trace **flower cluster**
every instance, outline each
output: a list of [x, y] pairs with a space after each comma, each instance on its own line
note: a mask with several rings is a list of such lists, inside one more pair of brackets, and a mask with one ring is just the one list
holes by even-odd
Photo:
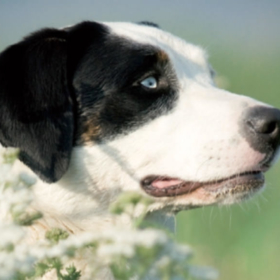
[[[133, 221], [130, 229], [123, 229], [113, 225], [111, 229], [102, 232], [84, 233], [77, 235], [71, 235], [59, 228], [55, 228], [47, 232], [45, 240], [41, 240], [34, 244], [28, 244], [25, 239], [26, 235], [25, 229], [42, 217], [41, 213], [30, 211], [29, 206], [32, 201], [32, 186], [36, 180], [23, 173], [13, 177], [10, 172], [17, 157], [17, 151], [13, 149], [0, 150], [0, 275], [0, 279], [10, 280], [39, 279], [46, 274], [54, 275], [50, 279], [68, 280], [89, 279], [142, 280], [142, 279], [165, 280], [201, 279], [208, 280], [217, 278], [216, 270], [193, 266], [189, 263], [193, 253], [189, 247], [177, 244], [169, 234], [161, 230], [149, 227], [143, 227], [144, 216], [134, 213], [144, 213], [150, 202], [146, 199], [135, 194], [130, 193], [122, 195], [119, 199], [111, 208], [112, 215], [124, 215]], [[77, 261], [86, 264], [86, 269], [82, 272], [76, 268]]]

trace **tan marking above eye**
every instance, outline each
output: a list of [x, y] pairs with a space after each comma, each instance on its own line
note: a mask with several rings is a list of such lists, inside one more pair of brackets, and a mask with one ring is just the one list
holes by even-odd
[[91, 118], [87, 120], [83, 127], [84, 127], [84, 131], [81, 136], [81, 142], [85, 143], [88, 142], [92, 141], [97, 137], [99, 136], [101, 132], [101, 128], [100, 126], [95, 119]]
[[169, 58], [166, 52], [162, 50], [161, 50], [157, 52], [157, 56], [159, 61], [165, 62], [169, 60]]

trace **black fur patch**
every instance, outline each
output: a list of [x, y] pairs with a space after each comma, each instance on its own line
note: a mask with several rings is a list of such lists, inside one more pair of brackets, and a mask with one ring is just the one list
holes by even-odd
[[27, 38], [22, 42], [12, 46], [2, 53], [0, 57], [0, 142], [5, 146], [18, 147], [20, 150], [19, 158], [44, 180], [50, 182], [58, 180], [64, 173], [68, 167], [73, 140], [73, 124], [72, 103], [69, 97], [69, 89], [67, 83], [67, 47], [65, 35], [62, 31], [49, 29], [41, 31]]
[[[103, 42], [92, 42], [90, 50], [82, 60], [75, 74], [73, 85], [80, 104], [79, 121], [78, 129], [79, 129], [78, 137], [83, 141], [101, 141], [111, 139], [117, 136], [129, 133], [137, 128], [158, 117], [171, 111], [177, 98], [177, 87], [176, 78], [174, 72], [166, 54], [155, 46], [139, 44], [110, 34], [108, 34]], [[150, 76], [156, 77], [158, 84], [158, 89], [147, 89], [140, 85], [141, 81]]]
[[[109, 28], [101, 24], [93, 22], [84, 22], [77, 25], [63, 30], [47, 29], [42, 30], [27, 37], [21, 42], [8, 48], [0, 56], [0, 143], [5, 146], [16, 147], [20, 148], [20, 159], [44, 180], [48, 182], [54, 182], [60, 179], [68, 168], [73, 145], [81, 144], [86, 141], [101, 141], [111, 139], [121, 134], [128, 133], [151, 120], [163, 114], [167, 114], [174, 106], [177, 96], [177, 87], [175, 75], [166, 54], [162, 51], [152, 46], [139, 44], [111, 34]], [[158, 84], [157, 89], [148, 89], [141, 86], [140, 81], [150, 76], [156, 77]]]
[[137, 24], [151, 26], [152, 27], [159, 28], [160, 30], [160, 26], [158, 24], [148, 21], [142, 21]]

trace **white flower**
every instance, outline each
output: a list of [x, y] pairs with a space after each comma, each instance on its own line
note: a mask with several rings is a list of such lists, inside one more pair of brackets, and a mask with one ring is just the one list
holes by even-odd
[[[18, 273], [24, 276], [31, 272], [34, 272], [34, 264], [40, 262], [44, 261], [48, 258], [58, 258], [62, 263], [72, 261], [70, 252], [73, 253], [81, 259], [85, 258], [88, 264], [88, 270], [92, 275], [96, 275], [105, 268], [113, 264], [116, 259], [124, 258], [126, 263], [127, 276], [124, 280], [138, 279], [137, 277], [131, 278], [131, 270], [129, 273], [129, 266], [142, 268], [140, 270], [146, 272], [146, 279], [152, 279], [154, 280], [163, 279], [160, 273], [167, 267], [175, 267], [182, 270], [182, 275], [185, 275], [186, 270], [191, 275], [197, 279], [209, 280], [216, 279], [218, 275], [216, 271], [212, 269], [190, 266], [188, 261], [192, 254], [191, 249], [187, 246], [178, 245], [162, 231], [153, 229], [120, 228], [114, 225], [105, 231], [95, 232], [88, 232], [75, 235], [70, 235], [66, 240], [60, 240], [57, 244], [53, 244], [46, 240], [41, 240], [32, 245], [22, 242], [26, 236], [23, 227], [15, 224], [11, 218], [12, 217], [26, 213], [29, 206], [32, 201], [33, 197], [31, 189], [36, 180], [30, 175], [23, 173], [17, 176], [12, 175], [11, 170], [18, 150], [13, 149], [5, 150], [0, 146], [0, 264], [0, 279], [11, 280], [15, 279]], [[146, 209], [146, 205], [140, 201], [138, 205], [128, 203], [127, 209], [123, 214], [130, 224], [133, 224], [134, 217], [139, 217], [142, 212]], [[149, 264], [137, 263], [131, 263], [131, 261], [138, 260], [146, 257], [146, 255], [134, 257], [137, 252], [141, 252], [144, 247], [144, 252], [150, 252], [152, 257]], [[186, 280], [178, 271], [174, 275], [170, 272], [166, 279], [177, 280]]]
[[117, 256], [124, 256], [129, 258], [133, 256], [135, 252], [134, 247], [132, 246], [121, 244], [104, 244], [98, 247], [97, 253], [98, 257], [105, 258], [105, 259], [110, 258]]
[[0, 241], [0, 248], [5, 248], [11, 244], [15, 244], [19, 242], [24, 236], [25, 234], [21, 227], [13, 224], [0, 224], [0, 232], [1, 236]]
[[37, 180], [35, 179], [37, 178], [33, 177], [26, 173], [21, 173], [20, 172], [19, 177], [27, 186], [31, 186], [35, 184]]

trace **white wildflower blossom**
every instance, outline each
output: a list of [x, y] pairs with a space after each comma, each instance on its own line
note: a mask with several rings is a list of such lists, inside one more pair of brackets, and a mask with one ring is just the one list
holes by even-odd
[[100, 246], [99, 247], [97, 253], [98, 256], [102, 258], [109, 259], [116, 256], [122, 256], [130, 258], [131, 257], [134, 255], [135, 251], [133, 247], [127, 244], [117, 244], [111, 243], [113, 244], [104, 244]]
[[0, 232], [1, 236], [0, 241], [0, 248], [3, 249], [7, 248], [8, 246], [12, 244], [16, 244], [21, 240], [23, 239], [25, 233], [24, 232], [21, 227], [13, 224], [0, 224]]
[[20, 173], [19, 176], [20, 180], [27, 186], [31, 186], [35, 184], [37, 180], [36, 179], [36, 178], [31, 176], [28, 174], [24, 173]]
[[[87, 232], [76, 235], [63, 235], [63, 231], [57, 230], [54, 234], [61, 234], [64, 239], [54, 236], [56, 241], [46, 240], [41, 240], [32, 245], [22, 242], [26, 236], [24, 228], [21, 224], [28, 226], [37, 216], [32, 216], [27, 210], [33, 198], [31, 189], [36, 179], [24, 173], [14, 177], [11, 171], [18, 152], [13, 149], [4, 150], [0, 146], [0, 216], [1, 220], [0, 227], [0, 279], [10, 280], [19, 279], [33, 279], [37, 265], [39, 267], [41, 276], [51, 269], [55, 269], [61, 276], [64, 263], [72, 263], [76, 257], [85, 259], [88, 264], [87, 272], [91, 275], [91, 279], [100, 279], [100, 275], [108, 275], [109, 267], [115, 279], [127, 280], [150, 279], [155, 280], [159, 279], [182, 280], [190, 279], [210, 280], [218, 278], [217, 272], [211, 269], [192, 266], [188, 263], [192, 255], [191, 249], [187, 246], [178, 245], [167, 234], [162, 231], [150, 228], [139, 230], [137, 226], [141, 220], [141, 214], [146, 212], [148, 201], [131, 194], [125, 198], [121, 198], [121, 203], [115, 205], [115, 211], [129, 219], [138, 221], [130, 228], [123, 229], [113, 225], [109, 230], [91, 233]], [[70, 275], [68, 279], [78, 280], [80, 274], [74, 268], [66, 270]], [[59, 275], [58, 279], [62, 279]]]

